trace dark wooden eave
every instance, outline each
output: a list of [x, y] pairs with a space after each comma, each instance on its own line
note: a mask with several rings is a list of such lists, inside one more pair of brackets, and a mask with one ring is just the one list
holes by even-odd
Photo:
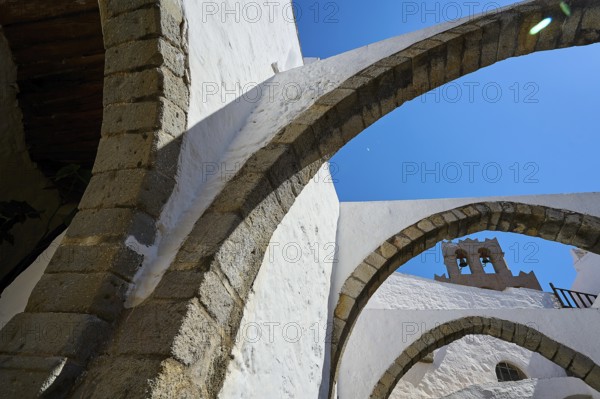
[[26, 141], [32, 159], [44, 173], [51, 177], [61, 166], [74, 163], [86, 168], [92, 168], [99, 140], [102, 117], [102, 98], [104, 67], [104, 51], [98, 0], [0, 0], [0, 23], [11, 48], [18, 70], [19, 104], [23, 112], [23, 119]]

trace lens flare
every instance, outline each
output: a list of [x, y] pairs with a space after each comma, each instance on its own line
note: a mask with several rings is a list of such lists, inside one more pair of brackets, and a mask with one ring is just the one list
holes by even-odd
[[551, 23], [552, 19], [553, 18], [547, 17], [549, 18], [546, 18], [541, 21], [533, 27], [531, 29], [529, 33], [531, 34], [529, 35], [534, 35], [538, 33], [545, 28]]
[[560, 3], [560, 7], [564, 14], [568, 16], [571, 16], [571, 9], [569, 5], [564, 1], [561, 1]]

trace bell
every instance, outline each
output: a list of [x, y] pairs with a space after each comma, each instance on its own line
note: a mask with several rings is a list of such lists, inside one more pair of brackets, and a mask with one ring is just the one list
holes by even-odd
[[459, 267], [463, 268], [468, 266], [468, 264], [466, 258], [460, 258], [460, 260]]
[[490, 257], [485, 256], [483, 257], [482, 258], [482, 262], [484, 267], [488, 265], [487, 264], [491, 262], [492, 261], [488, 258]]

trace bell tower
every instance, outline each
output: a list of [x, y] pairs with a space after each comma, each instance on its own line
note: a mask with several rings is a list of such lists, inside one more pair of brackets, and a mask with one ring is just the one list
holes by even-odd
[[449, 242], [442, 242], [442, 248], [444, 263], [448, 272], [448, 278], [445, 274], [441, 276], [435, 275], [434, 279], [438, 281], [501, 291], [508, 287], [523, 288], [542, 290], [538, 280], [533, 271], [527, 273], [521, 272], [516, 276], [512, 274], [505, 261], [503, 252], [496, 238], [483, 241], [469, 239], [461, 240], [457, 243]]

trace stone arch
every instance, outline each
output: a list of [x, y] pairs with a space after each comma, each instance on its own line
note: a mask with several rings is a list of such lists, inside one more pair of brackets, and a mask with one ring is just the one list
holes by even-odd
[[385, 241], [358, 265], [344, 283], [334, 313], [331, 378], [335, 380], [345, 346], [360, 313], [370, 298], [384, 281], [400, 266], [444, 239], [453, 239], [481, 231], [497, 231], [517, 233], [546, 239], [583, 248], [595, 253], [600, 253], [600, 218], [571, 211], [557, 209], [545, 206], [533, 205], [504, 201], [506, 202], [483, 202], [471, 204], [431, 215], [397, 233]]
[[[154, 295], [154, 299], [173, 299], [174, 282], [186, 282], [189, 292], [186, 297], [198, 300], [200, 308], [205, 310], [211, 325], [227, 327], [227, 334], [218, 338], [226, 344], [219, 347], [218, 357], [211, 356], [210, 363], [228, 361], [224, 353], [230, 350], [229, 342], [234, 340], [245, 301], [264, 255], [269, 238], [299, 193], [327, 158], [364, 129], [405, 102], [447, 82], [507, 58], [540, 51], [594, 43], [600, 39], [597, 16], [599, 5], [593, 1], [583, 0], [572, 3], [573, 17], [567, 19], [555, 2], [544, 0], [518, 4], [495, 13], [478, 17], [417, 42], [402, 51], [380, 60], [351, 77], [321, 97], [278, 131], [268, 143], [250, 157], [236, 175], [224, 188], [196, 223]], [[206, 284], [205, 274], [214, 280], [223, 296], [219, 304], [205, 292], [196, 295], [197, 287]], [[542, 15], [553, 16], [556, 23], [538, 36], [527, 35], [530, 28]]]
[[[215, 397], [220, 389], [245, 302], [273, 232], [300, 192], [327, 158], [372, 123], [403, 103], [435, 87], [503, 59], [539, 51], [594, 43], [600, 39], [596, 18], [597, 4], [589, 0], [580, 0], [572, 5], [573, 17], [567, 21], [555, 2], [545, 0], [525, 3], [467, 21], [446, 31], [417, 42], [398, 53], [377, 61], [320, 98], [277, 131], [264, 147], [252, 154], [235, 176], [228, 182], [196, 222], [162, 280], [151, 296], [133, 311], [124, 312], [112, 350], [123, 357], [123, 368], [134, 355], [140, 381], [123, 381], [124, 387], [136, 384], [147, 389], [149, 379], [155, 379], [154, 392], [159, 392], [172, 381], [178, 381], [179, 389]], [[137, 336], [144, 331], [148, 318], [153, 318], [158, 325], [167, 326], [155, 344], [136, 347], [129, 342], [128, 334]], [[88, 376], [86, 383], [117, 376], [122, 368], [99, 362]], [[528, 36], [528, 30], [541, 14], [553, 16], [557, 23], [538, 36]], [[218, 331], [208, 343], [201, 332], [194, 332], [191, 323], [199, 322], [209, 331]], [[199, 375], [195, 374], [200, 364], [204, 365]]]
[[468, 335], [486, 335], [510, 342], [537, 353], [561, 367], [596, 390], [600, 390], [600, 368], [593, 360], [563, 344], [552, 339], [532, 327], [512, 321], [487, 317], [469, 316], [444, 323], [429, 330], [407, 347], [381, 377], [371, 393], [370, 398], [375, 399], [387, 399], [402, 376], [415, 364], [434, 350], [449, 344]]

